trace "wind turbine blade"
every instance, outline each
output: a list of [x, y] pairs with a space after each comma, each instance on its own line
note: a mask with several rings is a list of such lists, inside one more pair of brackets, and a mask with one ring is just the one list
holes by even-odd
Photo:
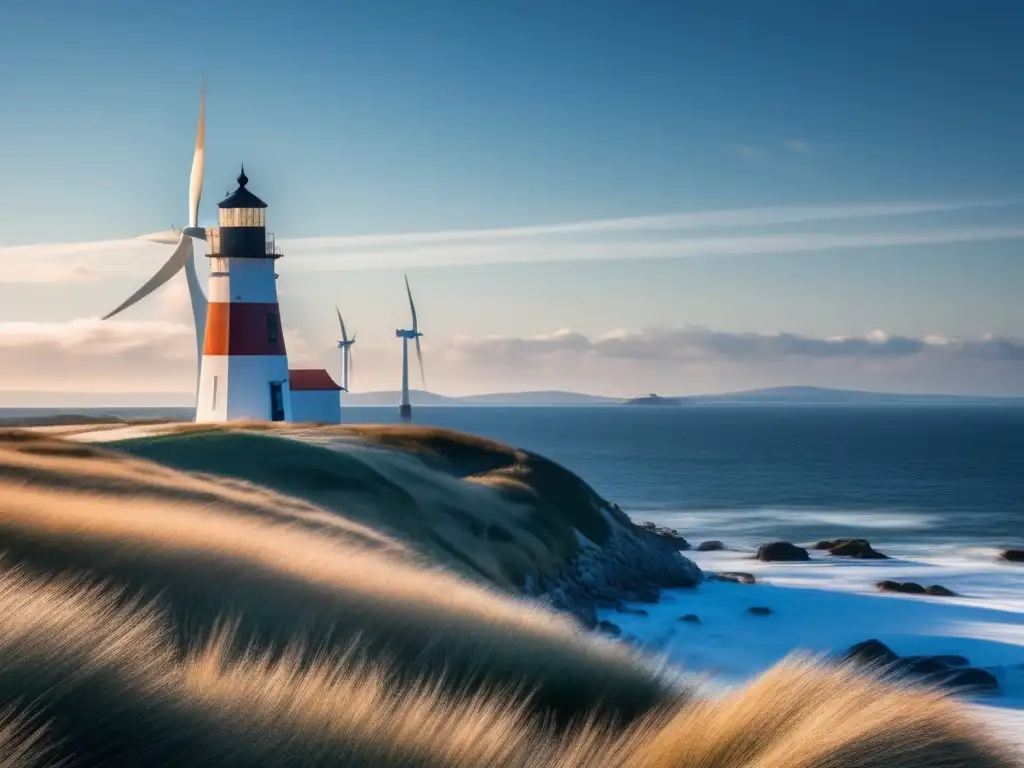
[[351, 348], [347, 348], [348, 360], [348, 368], [349, 378], [351, 379], [354, 369], [352, 352]]
[[414, 332], [418, 330], [417, 317], [416, 311], [408, 281], [407, 275], [405, 275], [405, 283], [411, 311], [412, 319], [412, 329]]
[[170, 258], [140, 289], [114, 310], [103, 317], [104, 321], [118, 314], [152, 293], [167, 282], [184, 267], [187, 261], [192, 255], [192, 248], [190, 239], [186, 236], [182, 235]]
[[348, 340], [345, 326], [340, 310], [336, 304], [336, 310], [340, 326], [342, 337], [342, 342], [347, 342]]
[[172, 245], [176, 245], [180, 238], [181, 230], [173, 229], [163, 231], [140, 236], [137, 238], [139, 239], [162, 244]]
[[188, 239], [188, 247], [189, 253], [185, 261], [185, 269], [189, 290], [190, 301], [192, 307], [197, 349], [197, 364], [201, 361], [202, 353], [205, 342], [205, 335], [208, 301], [203, 289], [195, 266], [194, 249], [191, 239]]
[[424, 368], [419, 335], [415, 339], [416, 352], [419, 364], [421, 375], [421, 379], [425, 392], [426, 388]]
[[198, 213], [202, 192], [204, 166], [205, 120], [205, 78], [202, 87], [196, 142], [190, 178], [189, 199], [189, 227], [198, 227]]

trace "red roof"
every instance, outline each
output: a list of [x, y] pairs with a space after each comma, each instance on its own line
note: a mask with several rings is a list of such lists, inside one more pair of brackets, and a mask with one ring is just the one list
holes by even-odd
[[336, 383], [325, 369], [294, 369], [289, 371], [289, 384], [291, 391], [322, 391], [326, 390], [341, 391], [341, 387]]

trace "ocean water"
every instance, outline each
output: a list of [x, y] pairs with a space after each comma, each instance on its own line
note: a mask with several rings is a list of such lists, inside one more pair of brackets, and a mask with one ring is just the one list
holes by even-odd
[[[846, 407], [712, 406], [692, 408], [604, 406], [563, 408], [419, 407], [413, 421], [485, 435], [544, 455], [566, 465], [633, 516], [673, 526], [690, 539], [715, 538], [751, 546], [775, 537], [799, 542], [838, 536], [862, 536], [875, 541], [934, 547], [1024, 547], [1024, 409], [1008, 407]], [[395, 421], [395, 408], [349, 408], [343, 417], [346, 422]]]
[[[691, 407], [623, 406], [571, 407], [416, 407], [413, 423], [441, 426], [489, 437], [543, 454], [576, 471], [602, 494], [635, 517], [673, 526], [692, 540], [727, 539], [731, 545], [750, 547], [774, 538], [804, 542], [836, 536], [862, 536], [881, 543], [898, 543], [901, 548], [1024, 547], [1024, 408], [1008, 406], [957, 406], [807, 407], [727, 405]], [[342, 411], [347, 423], [396, 422], [397, 407], [354, 407]], [[104, 409], [76, 409], [90, 415], [188, 417], [184, 409]], [[59, 409], [0, 409], [0, 419], [55, 414]]]

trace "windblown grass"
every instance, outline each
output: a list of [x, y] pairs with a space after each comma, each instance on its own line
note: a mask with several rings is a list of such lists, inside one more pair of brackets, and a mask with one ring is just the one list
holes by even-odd
[[451, 685], [492, 683], [536, 689], [536, 705], [565, 717], [605, 704], [628, 717], [657, 704], [667, 693], [666, 687], [625, 650], [581, 635], [572, 621], [484, 589], [437, 568], [400, 543], [324, 509], [251, 486], [220, 489], [217, 483], [99, 448], [24, 434], [0, 439], [0, 540], [5, 561], [38, 574], [87, 574], [128, 589], [132, 595], [166, 604], [180, 648], [209, 641], [224, 614], [237, 618], [236, 648], [255, 646], [279, 653], [299, 636], [312, 651], [338, 651], [357, 639], [368, 653], [387, 656], [403, 674], [437, 676], [442, 669]]
[[359, 651], [321, 655], [309, 662], [297, 649], [275, 657], [255, 649], [243, 655], [233, 651], [228, 627], [181, 654], [157, 608], [125, 601], [124, 596], [74, 579], [41, 579], [4, 567], [0, 577], [0, 706], [9, 714], [31, 702], [32, 720], [46, 722], [43, 730], [11, 721], [0, 732], [0, 766], [55, 766], [70, 759], [75, 766], [163, 766], [229, 768], [276, 766], [381, 766], [385, 768], [547, 768], [869, 768], [1008, 768], [1014, 764], [950, 703], [936, 693], [902, 690], [845, 669], [831, 670], [800, 660], [781, 665], [745, 690], [716, 703], [675, 699], [622, 727], [586, 713], [570, 727], [558, 728], [533, 716], [526, 691], [507, 688], [452, 689], [431, 678], [409, 677]]
[[[23, 433], [0, 434], [0, 766], [82, 766], [260, 768], [280, 765], [403, 768], [584, 768], [1008, 768], [1015, 765], [956, 704], [933, 691], [900, 688], [846, 668], [832, 669], [804, 659], [786, 662], [743, 690], [719, 700], [703, 699], [618, 646], [580, 634], [570, 622], [432, 566], [419, 547], [324, 506], [244, 482], [192, 475], [114, 451]], [[426, 475], [441, 471], [405, 455], [424, 475], [402, 475], [417, 498]], [[444, 472], [439, 489], [466, 481]], [[514, 552], [516, 542], [495, 541]]]
[[336, 427], [317, 429], [310, 443], [310, 430], [288, 425], [279, 426], [260, 425], [186, 425], [166, 434], [117, 442], [119, 449], [166, 466], [246, 480], [309, 501], [378, 530], [387, 530], [432, 561], [508, 590], [518, 591], [525, 572], [549, 573], [563, 566], [577, 552], [579, 535], [603, 544], [611, 533], [604, 502], [577, 476], [547, 459], [488, 440], [432, 428]]

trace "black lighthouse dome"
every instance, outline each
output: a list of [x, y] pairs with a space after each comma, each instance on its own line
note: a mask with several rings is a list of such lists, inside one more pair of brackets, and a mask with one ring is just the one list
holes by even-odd
[[239, 187], [218, 204], [219, 209], [252, 208], [259, 208], [264, 209], [268, 207], [267, 204], [246, 188], [249, 180], [245, 173], [243, 164], [237, 180]]

